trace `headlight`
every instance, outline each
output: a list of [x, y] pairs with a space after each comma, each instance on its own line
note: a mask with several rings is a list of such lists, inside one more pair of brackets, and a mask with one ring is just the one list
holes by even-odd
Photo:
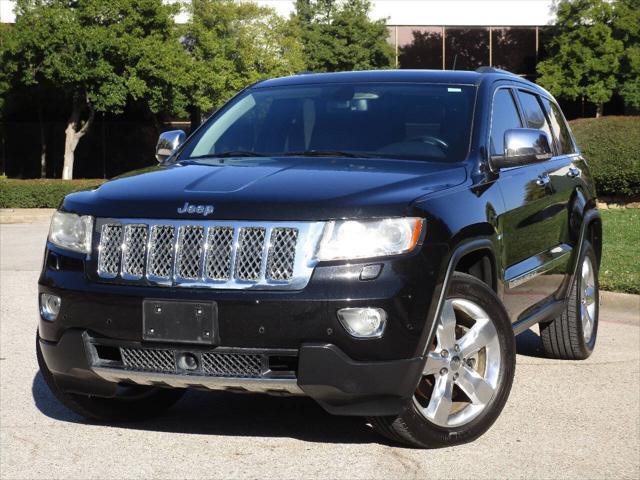
[[319, 246], [316, 259], [320, 261], [368, 258], [395, 255], [411, 251], [417, 244], [421, 236], [423, 225], [423, 219], [410, 217], [411, 218], [395, 218], [379, 220], [363, 221], [348, 220], [327, 222]]
[[60, 212], [58, 211], [53, 214], [48, 238], [50, 242], [58, 246], [74, 251], [88, 254], [91, 250], [91, 245], [93, 225], [93, 217], [89, 216], [79, 216], [75, 214]]

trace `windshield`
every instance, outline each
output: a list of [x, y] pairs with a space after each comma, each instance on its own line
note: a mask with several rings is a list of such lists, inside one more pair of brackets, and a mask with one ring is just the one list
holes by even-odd
[[463, 161], [468, 151], [475, 93], [475, 87], [463, 85], [385, 83], [329, 84], [262, 88], [251, 89], [232, 101], [207, 125], [196, 134], [180, 155], [180, 161], [192, 160], [206, 163], [207, 159], [228, 156], [348, 156], [407, 159], [444, 162]]

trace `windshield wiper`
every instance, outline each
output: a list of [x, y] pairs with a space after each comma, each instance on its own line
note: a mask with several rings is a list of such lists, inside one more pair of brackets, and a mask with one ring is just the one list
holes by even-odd
[[359, 158], [368, 157], [371, 155], [360, 153], [353, 153], [344, 151], [336, 150], [304, 150], [300, 151], [296, 151], [284, 152], [281, 154], [276, 155], [279, 156], [286, 156], [321, 157], [338, 157]]
[[186, 158], [187, 161], [191, 160], [206, 159], [210, 158], [212, 159], [219, 158], [242, 157], [265, 157], [269, 155], [250, 151], [237, 150], [235, 151], [228, 151], [224, 152], [193, 156]]

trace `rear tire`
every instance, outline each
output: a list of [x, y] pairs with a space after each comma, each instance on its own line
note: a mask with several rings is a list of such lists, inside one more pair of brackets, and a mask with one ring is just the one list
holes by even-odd
[[[474, 277], [456, 272], [451, 281], [444, 306], [437, 323], [436, 338], [429, 351], [423, 374], [417, 386], [416, 391], [405, 411], [396, 417], [375, 417], [370, 419], [373, 428], [379, 433], [393, 441], [420, 448], [439, 448], [470, 442], [482, 435], [491, 427], [501, 412], [509, 395], [515, 371], [515, 343], [511, 322], [500, 300], [488, 286]], [[456, 323], [451, 334], [452, 317]]]
[[585, 240], [583, 246], [576, 273], [565, 308], [561, 315], [550, 322], [540, 324], [540, 331], [543, 350], [548, 357], [552, 358], [574, 360], [580, 360], [588, 358], [593, 351], [596, 343], [598, 327], [599, 306], [598, 264], [594, 250], [590, 243]]
[[57, 400], [70, 410], [79, 415], [100, 422], [123, 422], [145, 420], [159, 415], [176, 403], [184, 395], [184, 390], [178, 389], [166, 389], [143, 386], [125, 387], [123, 394], [110, 398], [91, 396], [65, 392], [59, 388], [53, 375], [45, 363], [40, 346], [39, 334], [36, 341], [37, 360], [45, 382]]

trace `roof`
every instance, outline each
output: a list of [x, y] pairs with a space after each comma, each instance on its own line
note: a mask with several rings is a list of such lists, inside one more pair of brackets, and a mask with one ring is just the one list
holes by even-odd
[[486, 80], [494, 81], [500, 79], [518, 80], [530, 84], [527, 80], [505, 71], [483, 67], [477, 71], [439, 70], [378, 70], [330, 73], [306, 73], [285, 77], [276, 78], [263, 81], [255, 85], [254, 88], [261, 88], [281, 86], [317, 84], [322, 83], [347, 83], [370, 82], [405, 82], [477, 85]]

